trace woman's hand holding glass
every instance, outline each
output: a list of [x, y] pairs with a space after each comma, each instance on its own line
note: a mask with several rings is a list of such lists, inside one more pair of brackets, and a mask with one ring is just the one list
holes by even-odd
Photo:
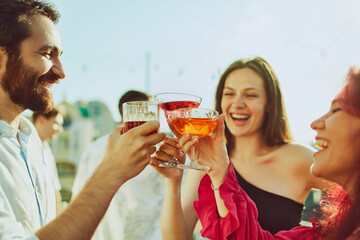
[[160, 145], [153, 157], [152, 156], [150, 162], [157, 172], [158, 172], [166, 178], [171, 179], [176, 181], [181, 180], [183, 172], [184, 171], [178, 168], [169, 168], [159, 167], [158, 165], [161, 163], [172, 161], [175, 156], [178, 159], [180, 163], [184, 163], [186, 157], [184, 153], [180, 148], [179, 141], [175, 138], [173, 138], [167, 137]]
[[217, 120], [217, 127], [214, 134], [205, 137], [199, 138], [194, 138], [189, 134], [184, 136], [179, 140], [179, 144], [181, 148], [189, 157], [191, 159], [193, 158], [191, 149], [197, 142], [197, 155], [199, 164], [209, 166], [210, 168], [207, 173], [213, 181], [214, 186], [218, 187], [224, 180], [229, 170], [229, 158], [228, 153], [226, 147], [225, 135], [224, 116], [221, 114]]

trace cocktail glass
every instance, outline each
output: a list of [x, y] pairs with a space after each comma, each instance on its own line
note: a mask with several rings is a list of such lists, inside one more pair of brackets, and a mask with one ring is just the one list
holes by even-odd
[[[154, 99], [158, 104], [160, 109], [164, 111], [164, 115], [167, 122], [171, 130], [176, 137], [181, 137], [181, 134], [178, 133], [171, 123], [171, 119], [168, 117], [172, 111], [182, 108], [197, 108], [200, 104], [202, 99], [199, 97], [194, 95], [182, 93], [168, 92], [164, 92], [166, 93], [161, 93], [154, 95]], [[176, 166], [181, 163], [174, 157], [170, 161], [159, 164], [160, 167], [178, 167]]]
[[[208, 136], [213, 133], [217, 126], [217, 121], [219, 114], [217, 111], [209, 109], [199, 108], [185, 108], [172, 111], [167, 118], [171, 119], [171, 123], [178, 133], [182, 135], [190, 134], [195, 137], [199, 138]], [[177, 167], [182, 169], [186, 169], [203, 170], [208, 171], [210, 167], [199, 165], [197, 159], [198, 159], [197, 142], [191, 149], [191, 155], [192, 159], [189, 165], [178, 163]]]

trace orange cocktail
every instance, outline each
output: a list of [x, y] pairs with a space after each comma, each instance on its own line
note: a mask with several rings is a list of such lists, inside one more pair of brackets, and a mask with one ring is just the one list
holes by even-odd
[[200, 137], [204, 137], [210, 135], [215, 130], [217, 125], [217, 121], [216, 119], [204, 118], [194, 118], [178, 117], [172, 119], [172, 123], [175, 129], [182, 135], [190, 134], [196, 136]]

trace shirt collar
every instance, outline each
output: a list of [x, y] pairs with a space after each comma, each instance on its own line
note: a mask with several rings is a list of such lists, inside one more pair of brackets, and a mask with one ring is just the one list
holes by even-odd
[[[0, 135], [2, 135], [6, 137], [14, 137], [16, 136], [16, 132], [14, 128], [5, 122], [1, 120], [0, 121]], [[19, 131], [20, 131], [26, 135], [28, 136], [30, 135], [32, 131], [31, 128], [28, 123], [24, 118], [25, 117], [21, 117], [19, 123]]]

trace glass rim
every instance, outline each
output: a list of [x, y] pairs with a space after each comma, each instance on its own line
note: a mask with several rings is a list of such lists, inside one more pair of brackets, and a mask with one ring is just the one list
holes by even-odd
[[155, 100], [157, 96], [171, 95], [175, 95], [179, 96], [182, 95], [198, 98], [200, 101], [201, 104], [202, 98], [196, 95], [187, 93], [173, 92], [162, 92], [160, 93], [154, 94], [154, 98]]
[[127, 105], [132, 106], [140, 105], [139, 106], [153, 105], [155, 105], [159, 104], [155, 101], [151, 100], [152, 101], [131, 101], [125, 102], [124, 101], [123, 106]]
[[173, 111], [175, 114], [177, 111], [181, 112], [181, 110], [185, 110], [192, 111], [197, 112], [195, 111], [201, 110], [198, 112], [204, 111], [202, 110], [206, 111], [210, 112], [210, 111], [214, 113], [216, 118], [218, 118], [220, 115], [218, 111], [214, 109], [204, 108], [180, 108]]

